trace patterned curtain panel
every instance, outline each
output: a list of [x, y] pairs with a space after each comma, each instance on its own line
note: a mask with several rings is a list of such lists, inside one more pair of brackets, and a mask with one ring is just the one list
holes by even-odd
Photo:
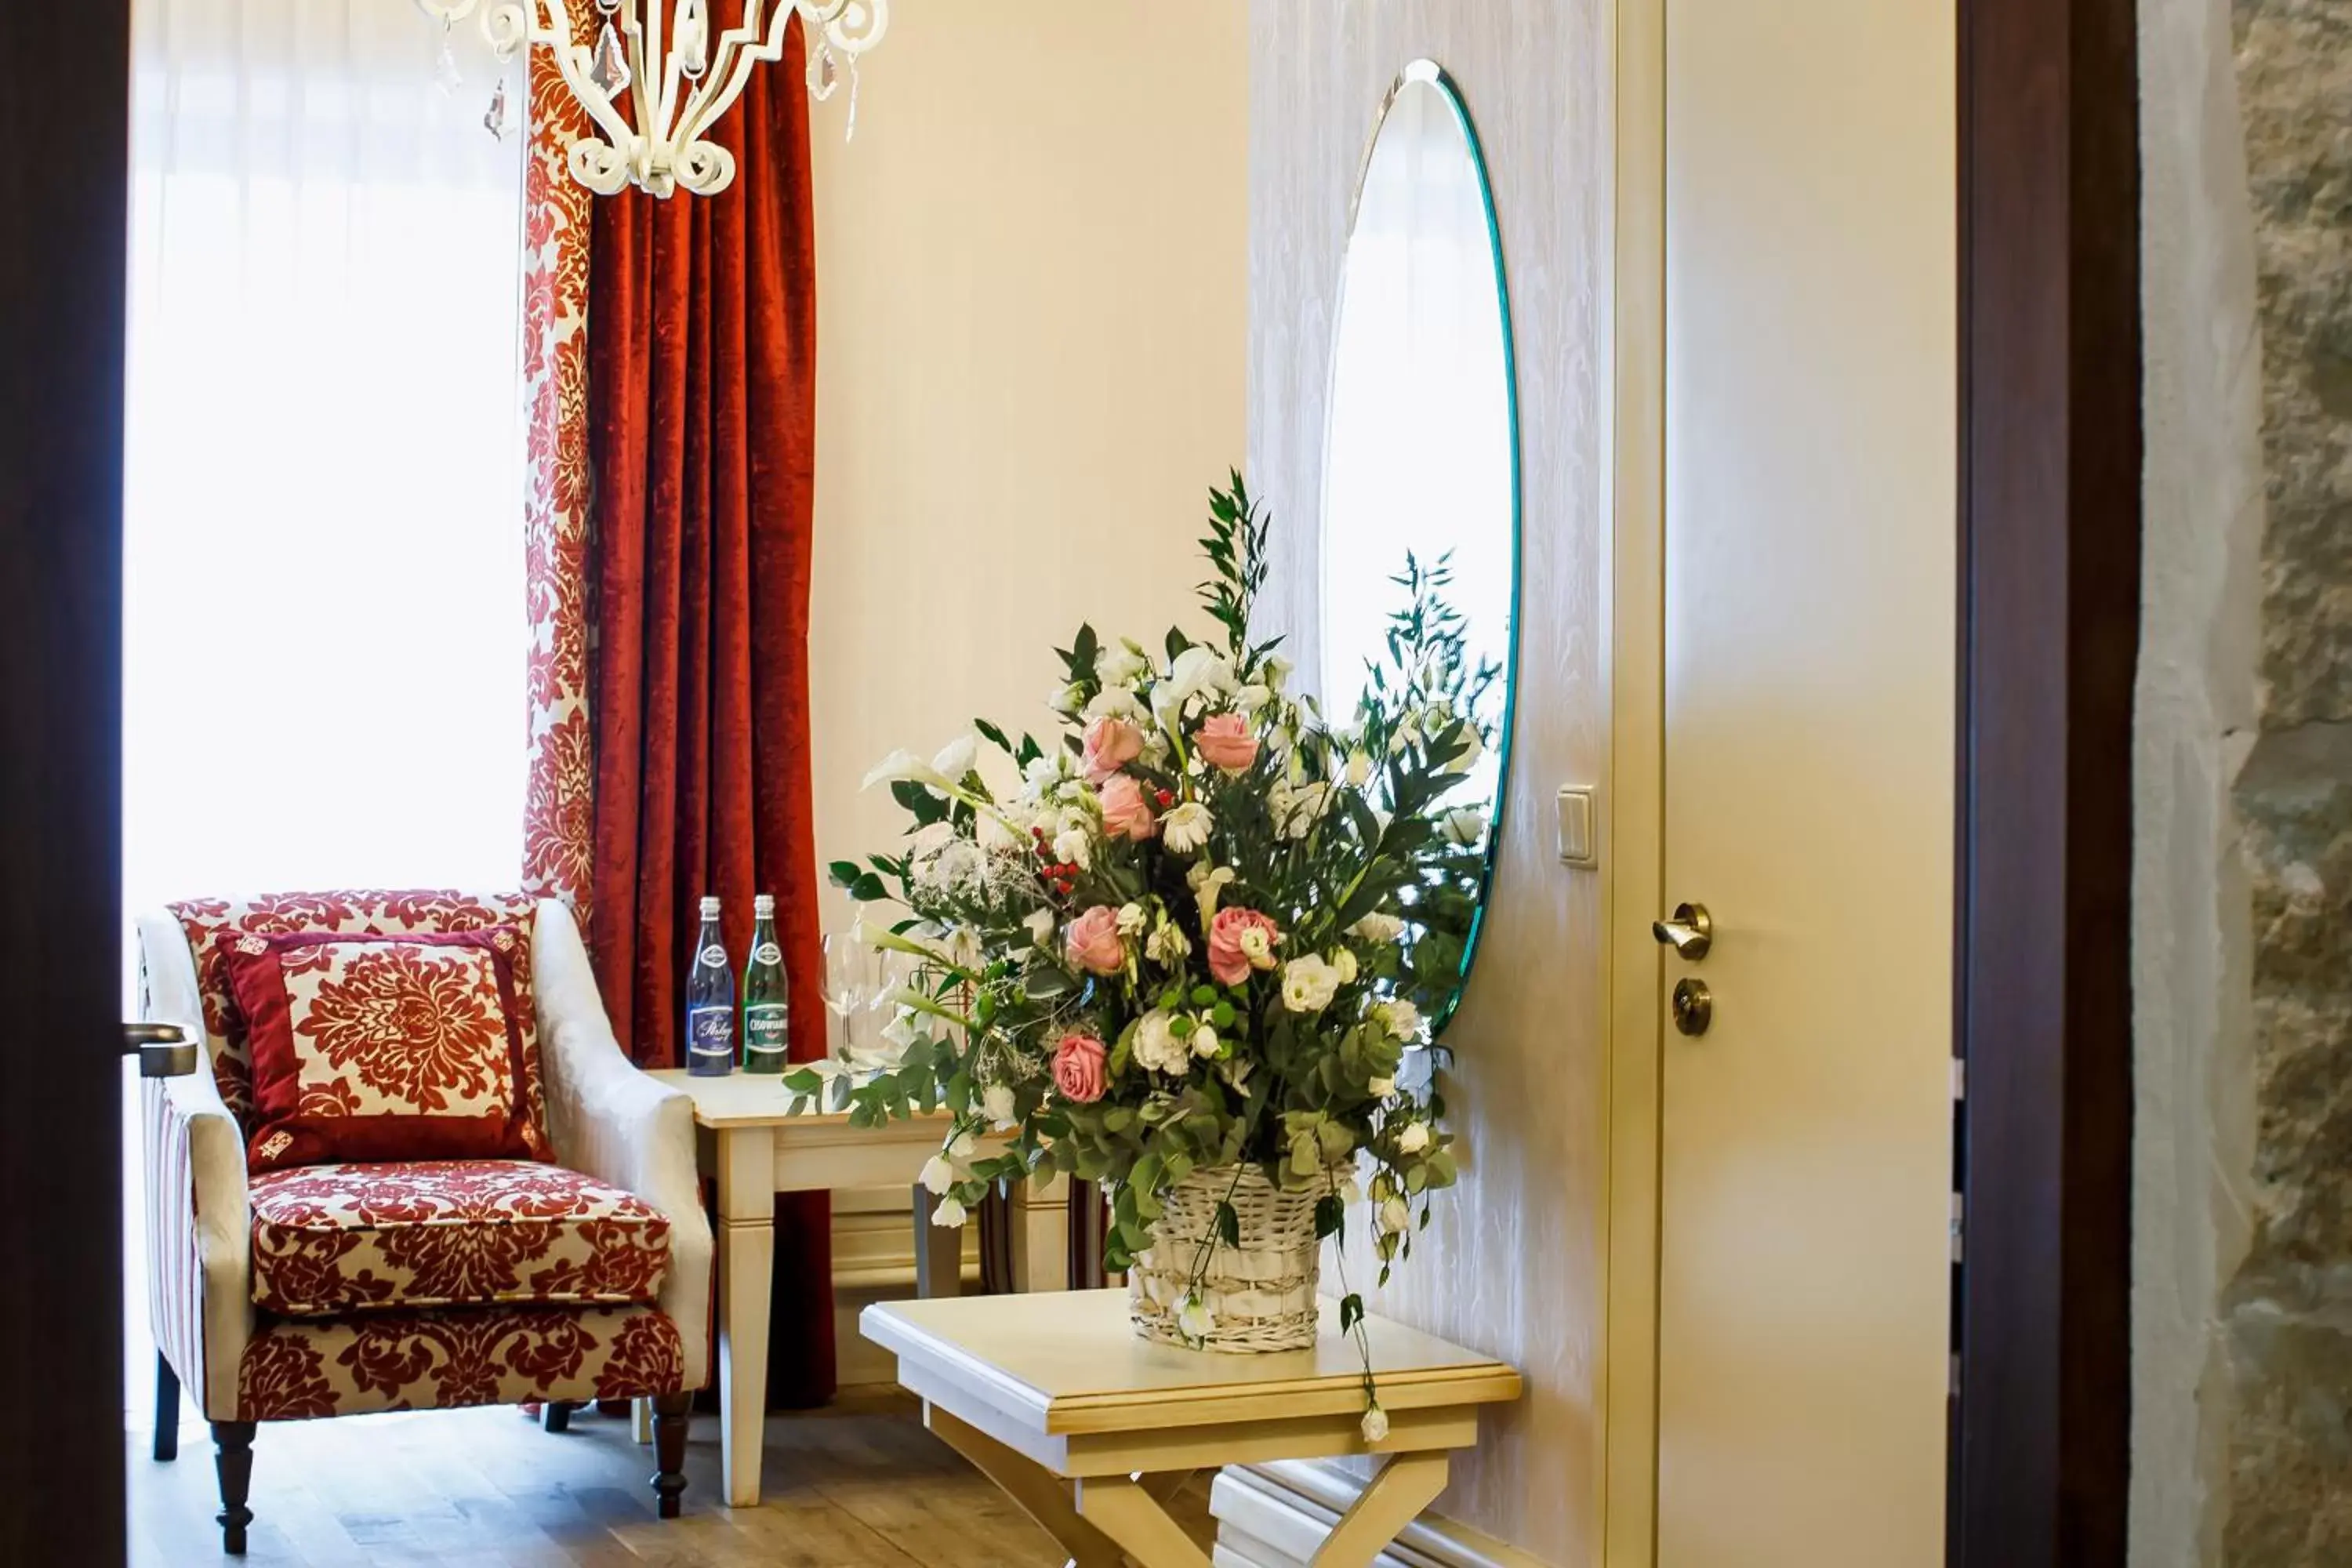
[[[530, 50], [529, 142], [526, 174], [522, 363], [529, 436], [525, 523], [525, 573], [529, 620], [528, 760], [522, 887], [535, 896], [566, 899], [588, 930], [593, 828], [592, 734], [588, 711], [588, 605], [586, 555], [590, 477], [587, 437], [587, 321], [593, 195], [566, 172], [566, 151], [590, 126], [586, 112], [565, 88], [549, 50]], [[583, 6], [573, 26], [587, 42], [597, 13]]]

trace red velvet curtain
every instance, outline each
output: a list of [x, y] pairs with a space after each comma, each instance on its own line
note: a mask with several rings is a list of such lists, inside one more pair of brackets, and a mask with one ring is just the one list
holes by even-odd
[[[735, 181], [719, 195], [653, 199], [635, 190], [594, 201], [589, 291], [592, 651], [595, 773], [592, 952], [618, 1039], [644, 1065], [677, 1064], [685, 968], [703, 894], [722, 899], [730, 953], [745, 953], [755, 892], [773, 892], [792, 994], [793, 1057], [823, 1056], [825, 1026], [809, 778], [808, 653], [815, 356], [814, 260], [803, 47], [796, 21], [785, 59], [760, 67], [714, 136], [738, 158]], [[776, 1404], [819, 1404], [833, 1392], [833, 1332], [828, 1196], [820, 1193], [778, 1199], [771, 1391]]]

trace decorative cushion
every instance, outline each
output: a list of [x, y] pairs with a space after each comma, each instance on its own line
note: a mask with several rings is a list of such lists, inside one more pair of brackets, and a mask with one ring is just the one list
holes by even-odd
[[668, 1268], [670, 1226], [665, 1215], [631, 1194], [561, 1167], [519, 1161], [332, 1164], [271, 1171], [251, 1182], [253, 1300], [261, 1310], [297, 1318], [372, 1310], [491, 1304], [646, 1303], [656, 1300]]
[[543, 1400], [585, 1401], [645, 1397], [677, 1392], [684, 1383], [684, 1352], [673, 1321], [655, 1307], [459, 1309], [373, 1313], [333, 1320], [282, 1320], [264, 1324], [247, 1343], [239, 1369], [238, 1420], [280, 1420]]
[[529, 1157], [528, 1109], [519, 1089], [525, 1067], [510, 966], [520, 933], [503, 926], [482, 931], [387, 936], [305, 934], [225, 937], [232, 992], [247, 1026], [255, 1091], [247, 1163], [255, 1171], [333, 1161]]
[[457, 890], [356, 890], [270, 895], [246, 900], [199, 900], [171, 905], [194, 955], [208, 1049], [223, 1100], [250, 1134], [254, 1126], [248, 1031], [231, 990], [225, 936], [312, 933], [390, 935], [475, 931], [500, 926], [511, 927], [521, 938], [510, 961], [525, 1068], [523, 1093], [530, 1113], [523, 1131], [532, 1158], [553, 1158], [546, 1135], [538, 1055], [536, 1005], [530, 959], [537, 901], [523, 893], [478, 895]]

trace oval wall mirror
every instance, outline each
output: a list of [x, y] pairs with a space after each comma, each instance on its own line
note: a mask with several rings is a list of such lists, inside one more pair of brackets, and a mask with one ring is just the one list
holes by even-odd
[[[1384, 100], [1360, 175], [1343, 267], [1328, 399], [1320, 545], [1320, 686], [1325, 714], [1337, 725], [1362, 725], [1374, 714], [1466, 712], [1486, 737], [1451, 795], [1460, 853], [1417, 903], [1424, 935], [1412, 945], [1424, 983], [1454, 970], [1455, 1001], [1475, 954], [1493, 866], [1511, 732], [1519, 521], [1518, 441], [1507, 292], [1492, 194], [1475, 129], [1458, 90], [1435, 62], [1408, 65]], [[1444, 604], [1453, 619], [1412, 616], [1415, 599]], [[1398, 692], [1394, 638], [1400, 638], [1409, 691]]]

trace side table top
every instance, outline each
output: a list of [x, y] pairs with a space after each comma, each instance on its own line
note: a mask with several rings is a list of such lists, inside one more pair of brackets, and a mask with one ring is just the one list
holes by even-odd
[[[867, 1306], [859, 1320], [862, 1334], [902, 1358], [926, 1364], [1036, 1432], [1049, 1435], [1134, 1431], [1160, 1426], [1361, 1411], [1364, 1399], [1362, 1363], [1354, 1338], [1338, 1333], [1336, 1301], [1324, 1300], [1322, 1332], [1313, 1349], [1270, 1354], [1233, 1354], [1192, 1351], [1145, 1341], [1133, 1333], [1125, 1289], [889, 1302]], [[1516, 1400], [1522, 1379], [1507, 1364], [1390, 1320], [1370, 1316], [1365, 1322], [1381, 1403], [1391, 1411]]]
[[[648, 1075], [665, 1085], [681, 1090], [693, 1099], [697, 1123], [707, 1128], [768, 1126], [847, 1126], [848, 1112], [810, 1109], [795, 1115], [791, 1108], [796, 1095], [783, 1085], [781, 1075], [736, 1072], [721, 1077], [694, 1075], [683, 1068], [652, 1069]], [[916, 1137], [937, 1137], [937, 1124], [947, 1120], [943, 1110], [928, 1117], [918, 1117], [898, 1126], [917, 1129]]]

